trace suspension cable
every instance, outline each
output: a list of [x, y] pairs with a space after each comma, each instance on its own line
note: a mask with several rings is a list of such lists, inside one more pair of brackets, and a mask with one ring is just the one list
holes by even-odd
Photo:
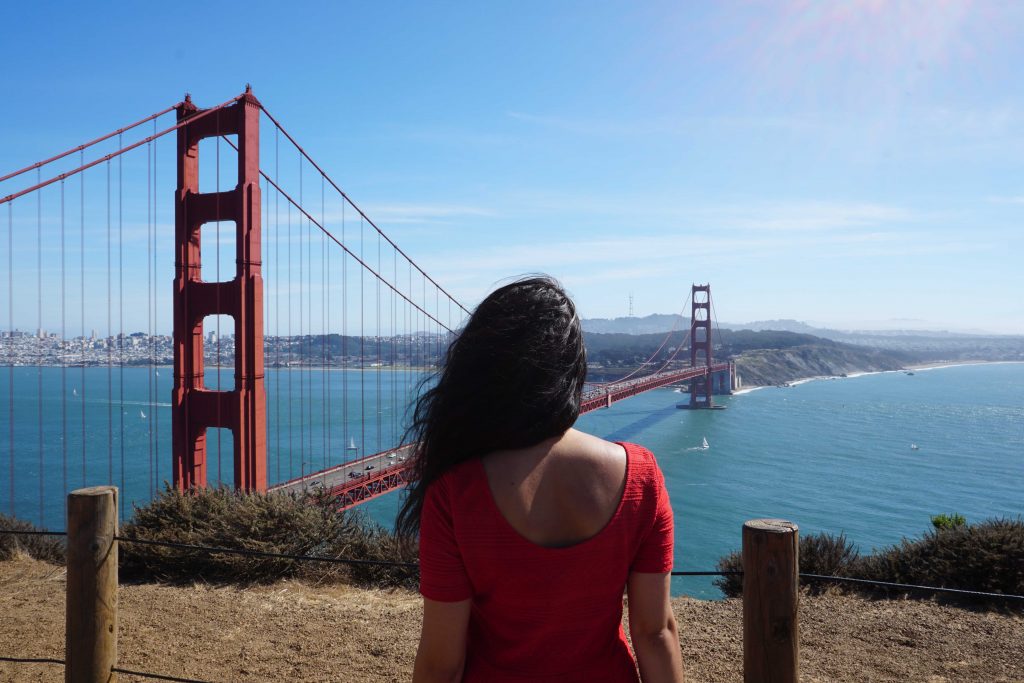
[[344, 199], [351, 206], [360, 214], [361, 218], [371, 225], [384, 239], [418, 270], [425, 277], [436, 287], [459, 306], [465, 313], [471, 312], [435, 281], [414, 261], [391, 240], [334, 181], [306, 152], [302, 146], [289, 134], [277, 120], [261, 103], [260, 109], [310, 163]]
[[[591, 383], [597, 387], [602, 387], [621, 382], [632, 377], [640, 372], [647, 364], [652, 362], [662, 350], [668, 342], [683, 318], [683, 314], [686, 309], [686, 304], [684, 304], [684, 309], [677, 315], [676, 320], [660, 346], [648, 359], [635, 370], [625, 376], [609, 382]], [[688, 304], [692, 295], [692, 293], [688, 296], [687, 303]]]
[[170, 112], [183, 104], [179, 102], [136, 122], [56, 155], [1, 177], [0, 183], [30, 171], [37, 169], [75, 153], [80, 152], [94, 145], [120, 135], [127, 131]]
[[[352, 257], [360, 266], [408, 301], [412, 305], [417, 306], [422, 313], [449, 332], [454, 332], [425, 310], [399, 292], [393, 284], [384, 279], [382, 275], [372, 268], [360, 255], [356, 255], [346, 244], [323, 226], [293, 198], [276, 183], [270, 179], [262, 169], [259, 173], [271, 183], [274, 187], [297, 211], [314, 225], [321, 230], [336, 244]], [[367, 218], [360, 212], [360, 220], [369, 222]], [[462, 306], [456, 300], [445, 292], [456, 304]], [[232, 141], [225, 139], [231, 145], [237, 149]], [[424, 274], [425, 279], [432, 282], [429, 277]], [[414, 262], [413, 266], [418, 268]], [[388, 239], [385, 234], [384, 239]]]
[[47, 186], [73, 176], [83, 171], [137, 148], [187, 125], [191, 125], [197, 121], [234, 103], [241, 99], [244, 95], [239, 95], [215, 107], [198, 112], [182, 120], [175, 125], [163, 130], [158, 133], [125, 147], [121, 147], [116, 151], [76, 168], [43, 181], [38, 176], [36, 184], [13, 194], [0, 198], [0, 204], [3, 204]]

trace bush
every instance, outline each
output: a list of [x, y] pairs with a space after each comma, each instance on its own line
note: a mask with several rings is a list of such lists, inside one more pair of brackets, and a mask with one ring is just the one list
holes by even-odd
[[[415, 548], [404, 547], [394, 536], [355, 511], [339, 511], [335, 499], [321, 492], [298, 495], [237, 492], [226, 488], [199, 490], [184, 494], [167, 487], [148, 504], [135, 509], [134, 518], [122, 528], [124, 537], [274, 553], [331, 558], [351, 558], [406, 562], [415, 560]], [[264, 583], [291, 576], [314, 580], [346, 580], [376, 586], [416, 585], [416, 573], [408, 569], [352, 565], [194, 551], [124, 542], [120, 545], [121, 576], [128, 579], [153, 579], [175, 583], [189, 583], [198, 580], [220, 583]]]
[[[799, 572], [850, 577], [877, 581], [1019, 595], [1024, 595], [1024, 519], [994, 519], [971, 525], [956, 520], [960, 515], [937, 515], [951, 521], [938, 524], [916, 541], [904, 539], [901, 543], [862, 557], [844, 535], [813, 534], [800, 538]], [[714, 582], [728, 598], [742, 596], [742, 576], [724, 576]], [[719, 559], [718, 570], [742, 570], [741, 553], [735, 551]], [[845, 589], [870, 594], [884, 594], [895, 590], [856, 584], [837, 584]], [[829, 585], [823, 582], [805, 582], [804, 586], [814, 590]], [[919, 592], [913, 595], [925, 597], [930, 594]]]
[[957, 513], [948, 514], [943, 513], [931, 517], [931, 522], [934, 528], [939, 531], [962, 527], [966, 525], [966, 517]]
[[[12, 560], [18, 553], [24, 553], [36, 559], [56, 564], [65, 564], [65, 549], [62, 539], [52, 536], [0, 534], [0, 561]], [[33, 524], [0, 513], [0, 528], [21, 531], [39, 531]]]
[[[835, 576], [850, 576], [860, 558], [857, 548], [847, 538], [844, 533], [835, 536], [824, 533], [803, 535], [799, 542], [799, 572], [804, 573]], [[737, 575], [717, 577], [714, 583], [728, 597], [738, 597], [742, 595], [742, 575]], [[740, 551], [735, 551], [719, 560], [717, 567], [719, 571], [742, 571], [742, 557]]]
[[1024, 593], [1024, 520], [1018, 519], [993, 519], [970, 525], [965, 524], [927, 531], [920, 540], [904, 540], [899, 544], [875, 553], [862, 561], [858, 569], [861, 577], [873, 580], [1020, 595]]

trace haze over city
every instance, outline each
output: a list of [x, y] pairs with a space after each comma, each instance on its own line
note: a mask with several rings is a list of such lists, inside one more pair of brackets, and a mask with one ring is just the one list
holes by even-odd
[[[794, 0], [776, 3], [610, 3], [360, 6], [262, 4], [250, 8], [208, 7], [184, 30], [181, 7], [122, 6], [122, 12], [63, 12], [71, 3], [13, 5], [0, 50], [4, 63], [21, 65], [6, 72], [7, 107], [0, 111], [0, 170], [13, 170], [190, 94], [203, 107], [240, 93], [246, 82], [380, 226], [458, 299], [471, 306], [498, 282], [525, 272], [545, 271], [566, 282], [586, 318], [626, 316], [631, 292], [636, 315], [682, 311], [691, 282], [713, 282], [718, 320], [736, 322], [789, 318], [842, 329], [937, 329], [1024, 334], [1020, 162], [1024, 155], [1024, 104], [1015, 73], [1024, 49], [1024, 6], [1015, 3], [899, 2], [808, 3]], [[155, 280], [170, 303], [171, 256], [161, 255]], [[170, 209], [172, 175], [155, 195]], [[34, 305], [15, 326], [34, 330]]]

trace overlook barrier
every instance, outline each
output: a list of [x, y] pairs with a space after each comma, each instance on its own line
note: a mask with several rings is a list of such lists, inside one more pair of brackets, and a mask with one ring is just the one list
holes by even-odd
[[[61, 665], [65, 667], [65, 680], [86, 683], [116, 682], [119, 674], [178, 683], [210, 683], [199, 679], [125, 669], [117, 665], [118, 611], [118, 556], [120, 543], [167, 547], [185, 552], [235, 555], [351, 565], [389, 566], [415, 573], [419, 570], [416, 563], [265, 552], [240, 548], [217, 547], [125, 537], [118, 533], [118, 489], [109, 485], [76, 490], [68, 495], [67, 531], [49, 531], [0, 529], [0, 534], [67, 537], [67, 557], [65, 659], [0, 655], [0, 662]], [[799, 572], [799, 530], [795, 523], [776, 519], [757, 519], [746, 522], [742, 529], [742, 571], [672, 571], [671, 576], [743, 576], [743, 659], [744, 681], [799, 682], [799, 626], [798, 609], [800, 580], [867, 585], [910, 592], [929, 592], [1012, 602], [1024, 605], [1024, 596], [931, 586], [912, 585]]]

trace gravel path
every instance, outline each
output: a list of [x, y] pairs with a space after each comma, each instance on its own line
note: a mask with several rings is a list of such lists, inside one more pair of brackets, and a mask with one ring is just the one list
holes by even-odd
[[[153, 585], [124, 585], [120, 592], [119, 667], [209, 681], [408, 681], [420, 626], [420, 602], [416, 594], [284, 582], [272, 586], [249, 589], [200, 585], [183, 589]], [[874, 601], [838, 594], [801, 597], [801, 680], [807, 683], [831, 681], [1024, 682], [1024, 616], [977, 612], [920, 601]], [[25, 558], [0, 563], [0, 657], [63, 658], [64, 569]], [[738, 600], [711, 602], [680, 598], [675, 602], [688, 681], [699, 683], [742, 681], [741, 604]], [[0, 681], [62, 681], [63, 666], [0, 661]], [[120, 681], [144, 680], [122, 674]]]

